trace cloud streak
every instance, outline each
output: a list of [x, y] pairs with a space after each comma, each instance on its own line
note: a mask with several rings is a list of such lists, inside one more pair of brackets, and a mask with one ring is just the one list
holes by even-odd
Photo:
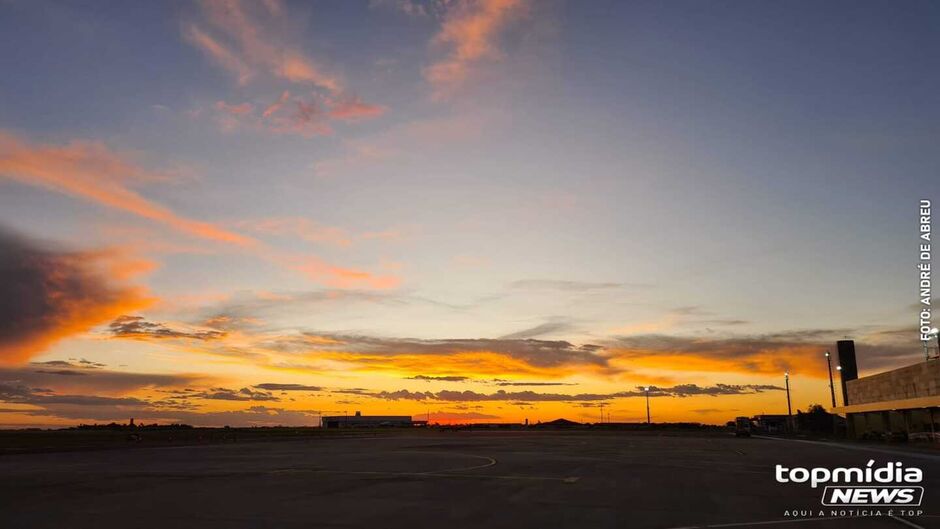
[[97, 142], [74, 141], [62, 146], [31, 143], [7, 131], [0, 131], [0, 176], [28, 185], [42, 188], [80, 198], [110, 208], [120, 210], [157, 222], [194, 237], [245, 247], [253, 246], [257, 242], [250, 238], [215, 225], [178, 215], [167, 208], [145, 198], [130, 188], [128, 184], [165, 179], [165, 174], [145, 169], [134, 163], [126, 155], [116, 152]]
[[287, 20], [285, 7], [278, 1], [272, 0], [266, 3], [244, 2], [237, 0], [203, 0], [199, 2], [202, 17], [200, 21], [185, 24], [183, 31], [185, 39], [203, 52], [210, 59], [237, 77], [238, 84], [246, 84], [261, 73], [293, 83], [307, 85], [335, 93], [342, 92], [342, 84], [336, 76], [326, 72], [299, 49], [286, 42], [283, 36]]
[[0, 176], [25, 184], [80, 198], [114, 209], [127, 212], [168, 226], [183, 234], [236, 247], [251, 252], [258, 257], [303, 274], [316, 281], [338, 288], [362, 287], [373, 288], [392, 288], [398, 285], [398, 278], [391, 276], [380, 276], [361, 270], [342, 267], [327, 263], [314, 255], [294, 254], [277, 251], [258, 240], [211, 223], [196, 220], [176, 214], [169, 209], [145, 198], [127, 186], [131, 183], [140, 183], [164, 178], [165, 174], [144, 169], [130, 161], [127, 156], [113, 151], [99, 143], [74, 141], [63, 146], [34, 144], [5, 131], [0, 131]]
[[[607, 393], [585, 393], [575, 394], [541, 393], [533, 391], [510, 391], [500, 390], [493, 393], [481, 393], [473, 391], [457, 391], [443, 390], [438, 392], [401, 390], [395, 391], [382, 391], [370, 393], [371, 397], [384, 400], [404, 400], [423, 401], [428, 400], [448, 402], [485, 402], [489, 401], [512, 402], [580, 402], [603, 401], [626, 398], [645, 397], [646, 393], [641, 387], [635, 390]], [[695, 384], [686, 384], [669, 387], [651, 387], [650, 397], [677, 397], [681, 398], [695, 396], [745, 395], [773, 391], [782, 391], [782, 387], [770, 385], [736, 385], [719, 383], [711, 386], [699, 386]]]

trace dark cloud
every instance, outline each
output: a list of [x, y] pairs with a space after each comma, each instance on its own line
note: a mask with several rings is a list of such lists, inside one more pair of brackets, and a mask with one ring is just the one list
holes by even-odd
[[420, 375], [416, 375], [411, 377], [406, 377], [406, 379], [414, 380], [433, 381], [456, 382], [464, 382], [470, 380], [470, 378], [465, 376], [436, 376]]
[[345, 394], [358, 395], [370, 395], [370, 390], [363, 388], [344, 388], [342, 389], [336, 389], [331, 391], [331, 393]]
[[0, 229], [0, 362], [13, 363], [23, 362], [64, 337], [83, 332], [128, 310], [139, 308], [145, 301], [142, 290], [124, 285], [116, 279], [114, 256], [103, 253], [89, 253], [69, 252], [31, 242]]
[[257, 391], [250, 388], [242, 388], [238, 390], [221, 387], [215, 387], [207, 390], [199, 391], [191, 389], [168, 391], [172, 396], [166, 398], [173, 401], [204, 400], [247, 401], [279, 401], [280, 399], [271, 393], [264, 391]]
[[[385, 400], [408, 400], [423, 401], [427, 400], [453, 402], [475, 402], [494, 401], [523, 402], [527, 404], [535, 402], [582, 402], [605, 401], [622, 398], [643, 397], [647, 393], [641, 386], [633, 390], [602, 394], [590, 393], [570, 394], [548, 393], [540, 393], [532, 391], [511, 391], [499, 390], [493, 393], [481, 393], [473, 391], [459, 391], [443, 390], [438, 392], [401, 390], [372, 392], [367, 396]], [[735, 385], [718, 383], [712, 386], [700, 386], [693, 384], [685, 384], [668, 387], [651, 387], [649, 393], [650, 397], [686, 397], [700, 395], [714, 396], [725, 395], [742, 395], [782, 390], [782, 387], [769, 385]]]
[[102, 368], [107, 367], [106, 364], [97, 362], [90, 361], [86, 359], [82, 358], [77, 360], [73, 358], [70, 360], [84, 367], [93, 369], [96, 368]]
[[299, 384], [285, 383], [287, 384], [273, 383], [262, 383], [254, 386], [254, 387], [270, 391], [319, 391], [323, 389], [318, 386], [314, 386]]
[[197, 426], [316, 426], [318, 422], [318, 412], [311, 410], [291, 410], [261, 406], [254, 406], [241, 410], [210, 412], [195, 411], [185, 404], [162, 401], [150, 401], [129, 397], [111, 397], [76, 395], [49, 395], [27, 387], [0, 383], [0, 401], [32, 405], [32, 409], [0, 408], [0, 413], [13, 413], [82, 421], [126, 421], [131, 417], [141, 420], [148, 420], [169, 423], [182, 423]]
[[110, 322], [109, 331], [113, 336], [120, 338], [147, 339], [185, 339], [205, 341], [221, 339], [226, 336], [227, 332], [214, 329], [189, 331], [171, 328], [161, 323], [146, 321], [143, 317], [123, 315]]
[[247, 401], [279, 401], [278, 397], [263, 391], [255, 391], [249, 388], [243, 388], [239, 390], [235, 390], [224, 388], [213, 388], [212, 390], [194, 395], [197, 398], [212, 400]]
[[88, 374], [88, 370], [95, 370], [106, 366], [103, 364], [97, 363], [82, 359], [78, 361], [55, 360], [40, 362], [31, 362], [30, 365], [42, 368], [35, 371], [38, 373], [66, 376], [84, 376]]
[[59, 369], [57, 370], [39, 370], [36, 372], [55, 375], [70, 376], [84, 376], [88, 374], [81, 371], [65, 369]]
[[562, 321], [556, 321], [554, 322], [547, 322], [537, 326], [501, 336], [499, 340], [513, 340], [533, 338], [549, 334], [554, 334], [571, 331], [574, 327], [570, 323]]
[[414, 420], [446, 421], [477, 420], [497, 419], [501, 417], [497, 416], [478, 412], [433, 412], [429, 414], [420, 415], [422, 414], [412, 416]]
[[552, 382], [537, 382], [517, 381], [497, 380], [492, 381], [493, 385], [507, 387], [520, 387], [551, 386], [573, 386], [578, 384], [576, 383]]
[[[381, 356], [412, 355], [450, 355], [469, 352], [492, 352], [518, 359], [537, 367], [557, 367], [571, 364], [590, 365], [607, 368], [607, 358], [596, 353], [599, 346], [589, 344], [580, 346], [559, 340], [555, 341], [531, 339], [510, 340], [504, 339], [453, 339], [429, 340], [386, 338], [357, 335], [340, 335], [307, 333], [307, 339], [301, 339], [307, 350], [314, 349], [325, 351], [347, 352]], [[291, 350], [295, 350], [297, 339], [276, 345]], [[312, 342], [309, 338], [316, 338], [320, 342]]]
[[183, 387], [198, 382], [209, 382], [212, 378], [204, 375], [182, 374], [162, 374], [126, 372], [97, 369], [69, 370], [82, 373], [83, 376], [64, 376], [60, 373], [24, 366], [0, 368], [0, 383], [14, 383], [23, 384], [33, 387], [51, 387], [60, 392], [93, 393], [108, 393], [121, 394], [144, 388], [170, 388]]
[[[854, 333], [847, 329], [805, 329], [756, 335], [736, 335], [719, 337], [679, 336], [652, 334], [617, 337], [605, 342], [608, 355], [645, 367], [718, 371], [735, 371], [756, 374], [778, 374], [789, 371], [820, 377], [828, 376], [823, 354], [826, 350], [835, 351], [836, 342]], [[874, 369], [898, 366], [919, 359], [920, 347], [913, 330], [910, 334], [888, 329], [869, 334], [855, 343], [861, 368]]]
[[651, 397], [654, 392], [659, 396], [667, 396], [686, 397], [700, 395], [714, 396], [725, 395], [735, 395], [759, 393], [766, 391], [782, 391], [786, 388], [774, 385], [732, 385], [719, 383], [712, 386], [699, 386], [695, 384], [686, 384], [678, 385], [667, 388], [651, 387]]

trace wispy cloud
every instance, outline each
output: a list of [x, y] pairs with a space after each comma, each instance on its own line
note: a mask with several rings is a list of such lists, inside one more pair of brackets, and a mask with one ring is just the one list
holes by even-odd
[[251, 252], [258, 257], [303, 274], [316, 281], [338, 288], [360, 287], [385, 289], [397, 286], [400, 280], [395, 276], [374, 274], [363, 270], [344, 267], [325, 262], [315, 255], [287, 253], [268, 247], [259, 240], [212, 223], [200, 221], [177, 214], [165, 207], [145, 198], [130, 188], [130, 184], [139, 184], [165, 178], [166, 174], [145, 169], [134, 163], [127, 156], [113, 151], [100, 143], [75, 141], [62, 146], [31, 143], [8, 132], [0, 131], [0, 176], [22, 183], [85, 199], [110, 208], [126, 212], [167, 226], [183, 234], [236, 247]]
[[226, 332], [213, 329], [192, 330], [174, 329], [164, 324], [147, 321], [143, 317], [122, 315], [109, 324], [108, 330], [114, 337], [137, 339], [179, 339], [203, 341], [220, 339], [226, 337]]
[[473, 68], [483, 62], [500, 60], [503, 56], [498, 43], [502, 32], [513, 22], [525, 14], [529, 3], [524, 0], [459, 0], [452, 3], [445, 14], [441, 29], [433, 38], [432, 45], [447, 50], [443, 58], [424, 69], [425, 78], [432, 84], [435, 98], [445, 98], [451, 96], [460, 86], [466, 82]]
[[[508, 391], [500, 390], [493, 393], [481, 393], [469, 390], [463, 391], [444, 390], [436, 392], [415, 392], [407, 390], [372, 392], [370, 397], [387, 400], [410, 400], [423, 401], [428, 400], [452, 402], [476, 402], [497, 401], [520, 402], [577, 402], [606, 401], [625, 398], [645, 397], [646, 393], [641, 387], [635, 390], [606, 393], [584, 393], [574, 394], [542, 393], [531, 391]], [[709, 386], [701, 386], [693, 384], [687, 384], [668, 387], [653, 387], [650, 391], [650, 397], [675, 397], [735, 395], [744, 395], [772, 391], [781, 391], [785, 388], [771, 385], [737, 385], [721, 383]]]
[[200, 50], [212, 61], [235, 76], [238, 83], [243, 86], [259, 79], [259, 85], [280, 84], [279, 97], [259, 106], [249, 102], [233, 103], [219, 100], [213, 107], [214, 115], [222, 129], [229, 132], [245, 128], [256, 131], [280, 134], [295, 134], [307, 137], [329, 135], [334, 132], [330, 121], [356, 122], [381, 116], [388, 110], [385, 106], [368, 103], [347, 89], [340, 76], [329, 72], [300, 48], [301, 38], [291, 39], [290, 19], [286, 6], [277, 0], [262, 3], [239, 0], [203, 0], [198, 3], [200, 15], [183, 24], [184, 39]]
[[323, 389], [319, 386], [315, 386], [293, 383], [262, 383], [260, 384], [256, 384], [254, 387], [269, 391], [319, 391]]
[[111, 208], [124, 211], [166, 225], [191, 236], [241, 246], [251, 246], [255, 240], [212, 224], [181, 216], [167, 208], [145, 198], [130, 188], [130, 184], [138, 184], [165, 179], [166, 173], [148, 170], [131, 161], [127, 155], [116, 152], [101, 143], [74, 141], [62, 146], [32, 143], [9, 132], [0, 131], [0, 177], [4, 177], [29, 185], [43, 188], [77, 197]]
[[521, 339], [536, 338], [541, 336], [571, 331], [575, 327], [567, 321], [551, 321], [536, 326], [511, 333], [500, 337], [500, 339], [506, 339], [510, 340], [517, 339]]
[[305, 84], [334, 93], [342, 92], [342, 84], [337, 76], [328, 73], [298, 48], [285, 40], [285, 31], [287, 19], [286, 8], [278, 1], [272, 0], [263, 3], [234, 0], [203, 0], [199, 2], [201, 19], [184, 25], [183, 33], [186, 39], [201, 50], [212, 60], [235, 75], [240, 84], [246, 84], [261, 73], [298, 84]]
[[[832, 349], [836, 341], [851, 333], [849, 329], [808, 329], [755, 335], [703, 336], [682, 336], [659, 334], [645, 334], [619, 337], [604, 343], [612, 362], [617, 365], [622, 362], [634, 367], [688, 371], [731, 372], [779, 376], [786, 371], [822, 378], [828, 374], [822, 353]], [[875, 344], [859, 343], [860, 358], [867, 358], [870, 367], [892, 366], [921, 354], [915, 341], [909, 341], [887, 341]]]

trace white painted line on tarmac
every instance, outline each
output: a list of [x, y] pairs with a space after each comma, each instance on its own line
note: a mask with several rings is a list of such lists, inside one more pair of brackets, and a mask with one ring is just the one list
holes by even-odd
[[925, 529], [924, 527], [914, 523], [910, 521], [893, 515], [889, 515], [889, 518], [893, 519], [898, 522], [914, 529]]
[[874, 452], [907, 457], [923, 459], [934, 461], [940, 461], [940, 455], [929, 454], [925, 453], [866, 446], [833, 442], [814, 441], [810, 440], [785, 438], [754, 435], [753, 438], [779, 441], [785, 441], [817, 445], [828, 447], [845, 449], [850, 450]]
[[537, 476], [505, 475], [479, 474], [465, 474], [449, 472], [405, 472], [383, 471], [351, 471], [320, 469], [279, 469], [269, 473], [308, 473], [354, 475], [392, 476], [415, 477], [436, 477], [459, 478], [492, 479], [517, 480], [544, 481], [557, 481], [567, 483], [575, 483], [581, 478], [577, 477], [567, 477], [563, 478], [559, 477]]
[[760, 521], [740, 522], [717, 524], [711, 524], [675, 527], [669, 529], [694, 529], [717, 528], [742, 527], [769, 525], [774, 525], [807, 522], [811, 522], [832, 521], [848, 519], [858, 517], [847, 517], [843, 518], [810, 518], [792, 519], [776, 520]]

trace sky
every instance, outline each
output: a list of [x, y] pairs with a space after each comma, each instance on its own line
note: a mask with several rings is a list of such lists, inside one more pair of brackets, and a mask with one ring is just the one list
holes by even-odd
[[934, 2], [398, 0], [311, 2], [228, 0], [117, 3], [0, 0], [0, 428], [128, 420], [206, 425], [317, 425], [319, 416], [350, 413], [410, 415], [438, 422], [645, 421], [647, 391], [654, 420], [721, 424], [739, 415], [786, 412], [784, 373], [789, 372], [794, 410], [831, 402], [824, 353], [844, 338], [855, 339], [862, 375], [917, 362], [924, 356], [917, 332], [918, 203], [940, 191], [940, 53], [940, 6]]

